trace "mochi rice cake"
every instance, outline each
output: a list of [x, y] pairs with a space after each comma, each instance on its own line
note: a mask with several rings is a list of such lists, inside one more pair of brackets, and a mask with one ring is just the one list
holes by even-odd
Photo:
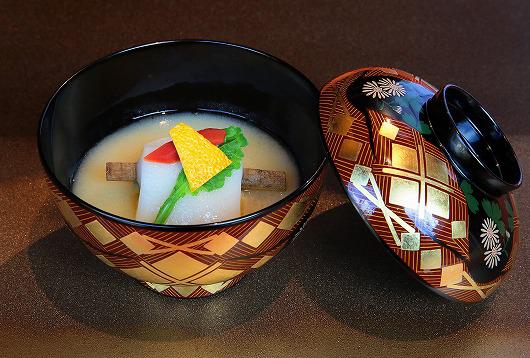
[[[211, 166], [215, 161], [220, 162], [216, 174], [230, 165], [232, 161], [226, 157], [222, 151], [216, 148], [214, 144], [205, 139], [201, 139], [192, 128], [183, 124], [179, 124], [171, 131], [173, 139], [181, 160], [173, 163], [163, 163], [151, 160], [149, 155], [165, 144], [173, 145], [171, 138], [164, 138], [145, 144], [141, 158], [137, 164], [137, 179], [140, 189], [136, 220], [155, 223], [159, 209], [172, 191], [183, 169], [183, 163], [187, 158], [191, 161], [188, 165], [195, 166], [199, 172], [202, 158], [206, 166]], [[238, 168], [234, 168], [225, 178], [222, 186], [213, 190], [199, 190], [198, 194], [185, 195], [177, 201], [166, 220], [165, 224], [194, 224], [214, 222], [240, 216], [241, 184], [243, 170], [240, 164]], [[193, 187], [190, 184], [190, 189], [197, 190], [202, 186]], [[183, 157], [184, 153], [191, 154], [189, 158]], [[208, 177], [208, 173], [205, 178], [210, 179], [215, 175]], [[186, 176], [190, 180], [189, 171]]]

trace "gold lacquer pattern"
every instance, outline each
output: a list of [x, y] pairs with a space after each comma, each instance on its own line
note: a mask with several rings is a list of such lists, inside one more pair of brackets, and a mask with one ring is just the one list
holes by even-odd
[[428, 177], [435, 179], [447, 185], [449, 184], [448, 169], [446, 163], [441, 160], [435, 156], [427, 152], [425, 157], [426, 163], [426, 172]]
[[329, 128], [330, 131], [334, 133], [342, 135], [346, 135], [348, 131], [354, 120], [353, 118], [348, 115], [342, 114], [340, 114], [330, 119]]
[[401, 250], [418, 251], [420, 248], [420, 233], [418, 232], [410, 233], [406, 232], [401, 234]]
[[440, 284], [441, 287], [460, 283], [463, 279], [464, 266], [463, 263], [459, 263], [452, 265], [443, 267], [442, 270]]
[[85, 224], [85, 228], [102, 244], [105, 245], [112, 242], [116, 240], [116, 237], [113, 236], [99, 221], [95, 220]]
[[147, 254], [152, 251], [155, 247], [155, 245], [149, 241], [149, 238], [136, 232], [134, 232], [120, 239], [130, 250], [139, 255]]
[[438, 189], [432, 186], [427, 186], [427, 205], [426, 203], [427, 208], [432, 214], [448, 219], [449, 217], [449, 197], [448, 193]]
[[77, 228], [81, 225], [81, 221], [79, 220], [66, 201], [62, 200], [57, 201], [57, 206], [62, 215], [69, 226], [73, 229]]
[[392, 143], [392, 167], [397, 168], [408, 170], [417, 173], [418, 171], [418, 153], [414, 148], [410, 148], [406, 146], [395, 143]]
[[451, 224], [451, 234], [453, 239], [467, 238], [467, 223], [464, 221], [460, 220], [458, 221], [452, 221]]
[[[456, 175], [447, 159], [437, 146], [427, 141], [415, 128], [385, 112], [366, 107], [359, 109], [348, 99], [347, 88], [361, 82], [364, 77], [383, 76], [415, 83], [434, 93], [434, 88], [415, 76], [399, 70], [380, 68], [367, 68], [344, 74], [327, 84], [321, 91], [320, 110], [321, 123], [328, 149], [352, 201], [362, 213], [384, 243], [423, 281], [441, 293], [463, 301], [479, 301], [494, 288], [494, 283], [478, 284], [472, 280], [464, 260], [469, 257], [469, 244], [467, 235], [468, 211], [465, 197], [456, 180]], [[331, 128], [329, 124], [340, 120], [346, 114], [355, 120], [347, 130], [337, 131], [335, 127]]]
[[345, 139], [342, 143], [338, 156], [342, 158], [347, 160], [356, 161], [359, 155], [362, 145], [363, 144], [359, 142], [354, 140], [349, 139]]
[[213, 237], [211, 241], [207, 242], [203, 247], [218, 255], [222, 255], [229, 251], [233, 247], [238, 243], [238, 240], [230, 235], [224, 232]]
[[359, 165], [355, 165], [351, 173], [349, 181], [352, 183], [362, 186], [366, 186], [367, 185], [370, 178], [371, 170], [371, 168], [365, 166]]
[[396, 177], [392, 177], [391, 180], [389, 200], [389, 203], [399, 205], [408, 208], [417, 209], [419, 205], [419, 191], [420, 187], [418, 182], [407, 179]]
[[387, 121], [383, 122], [379, 130], [379, 134], [382, 136], [386, 137], [389, 139], [394, 140], [399, 132], [399, 128], [391, 123]]
[[47, 182], [58, 202], [59, 209], [72, 229], [83, 241], [86, 247], [103, 263], [140, 281], [151, 290], [171, 297], [189, 298], [207, 296], [234, 286], [245, 274], [262, 266], [287, 245], [315, 206], [322, 185], [323, 171], [305, 191], [289, 202], [268, 214], [255, 219], [217, 229], [208, 229], [200, 231], [165, 231], [136, 227], [102, 217], [78, 205], [71, 200], [50, 181]]
[[152, 266], [160, 271], [165, 273], [173, 278], [179, 280], [183, 280], [201, 272], [209, 266], [189, 256], [184, 253], [179, 251], [159, 261], [153, 263]]
[[442, 257], [440, 249], [432, 249], [430, 250], [422, 250], [421, 253], [421, 258], [420, 269], [423, 270], [430, 270], [437, 269], [441, 268]]
[[254, 247], [259, 247], [274, 230], [274, 226], [262, 221], [260, 221], [248, 232], [242, 240], [242, 242]]

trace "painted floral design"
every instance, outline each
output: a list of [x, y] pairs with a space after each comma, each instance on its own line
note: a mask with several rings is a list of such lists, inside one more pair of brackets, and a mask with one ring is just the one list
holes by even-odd
[[482, 238], [482, 243], [485, 249], [490, 250], [499, 243], [499, 231], [494, 221], [488, 217], [483, 221], [482, 225], [480, 237]]
[[387, 77], [372, 77], [363, 83], [361, 91], [364, 95], [363, 97], [367, 97], [376, 100], [370, 105], [374, 107], [379, 111], [382, 111], [388, 115], [402, 120], [423, 134], [431, 134], [430, 126], [420, 118], [420, 113], [425, 102], [434, 94], [429, 90], [418, 84], [413, 82]]
[[485, 257], [484, 258], [485, 263], [486, 261], [486, 266], [491, 269], [492, 269], [497, 266], [500, 260], [501, 253], [502, 251], [501, 247], [499, 243], [497, 243], [489, 250], [484, 252]]
[[378, 83], [381, 88], [390, 95], [393, 96], [404, 96], [406, 93], [405, 88], [399, 83], [392, 79], [388, 78], [384, 78], [380, 80], [379, 79]]
[[497, 201], [493, 200], [484, 199], [480, 202], [485, 213], [495, 224], [499, 231], [500, 235], [505, 235], [506, 230], [504, 222], [503, 222], [501, 209]]
[[466, 199], [466, 202], [470, 211], [474, 214], [476, 214], [479, 210], [479, 203], [478, 201], [473, 194], [473, 187], [468, 181], [464, 180], [460, 183], [460, 187], [464, 194]]
[[362, 92], [366, 94], [365, 95], [369, 97], [382, 99], [385, 98], [390, 97], [390, 94], [381, 87], [379, 86], [377, 82], [373, 81], [369, 81], [364, 84], [362, 88]]

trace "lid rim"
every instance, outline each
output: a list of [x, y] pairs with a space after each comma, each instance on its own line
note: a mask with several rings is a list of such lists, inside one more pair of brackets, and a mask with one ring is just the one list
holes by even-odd
[[[463, 176], [484, 192], [488, 194], [498, 196], [515, 190], [521, 186], [522, 182], [522, 172], [515, 153], [512, 146], [499, 126], [493, 118], [477, 100], [468, 92], [453, 84], [446, 84], [430, 99], [424, 105], [426, 109], [426, 118], [440, 147], [442, 148], [448, 158]], [[518, 179], [513, 182], [508, 181], [495, 173], [483, 163], [473, 146], [458, 127], [455, 119], [449, 107], [447, 95], [448, 90], [455, 91], [464, 96], [483, 112], [483, 117], [499, 136], [504, 145], [509, 151], [508, 155], [512, 157], [514, 162], [517, 166], [515, 175]], [[452, 141], [456, 138], [444, 138], [443, 135], [448, 134], [449, 130], [456, 135], [458, 139], [471, 155], [472, 160], [458, 160], [458, 153], [454, 153], [444, 142]], [[489, 178], [487, 180], [475, 181], [471, 172], [480, 171]], [[441, 121], [436, 121], [437, 117], [444, 118], [451, 127], [443, 127]], [[466, 167], [473, 168], [466, 171]], [[451, 145], [455, 145], [454, 141]]]

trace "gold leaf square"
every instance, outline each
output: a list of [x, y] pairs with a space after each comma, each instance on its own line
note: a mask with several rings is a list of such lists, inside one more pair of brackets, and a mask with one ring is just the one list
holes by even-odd
[[264, 256], [252, 266], [252, 268], [256, 269], [262, 266], [270, 260], [274, 256], [270, 256], [266, 255]]
[[162, 284], [153, 283], [149, 282], [146, 282], [147, 285], [158, 292], [161, 292], [165, 290], [170, 287], [170, 286]]
[[415, 181], [410, 180], [397, 177], [392, 177], [391, 182], [389, 198], [389, 203], [399, 205], [408, 208], [414, 209], [418, 208], [419, 202], [419, 183]]
[[176, 253], [164, 259], [151, 264], [153, 266], [162, 272], [166, 274], [181, 280], [196, 274], [202, 271], [209, 266], [179, 251]]
[[268, 223], [261, 221], [251, 229], [245, 236], [241, 241], [251, 246], [256, 248], [260, 246], [272, 232], [276, 228]]
[[91, 233], [101, 244], [105, 245], [116, 240], [116, 239], [99, 221], [95, 220], [91, 222], [84, 225]]
[[146, 236], [142, 235], [137, 232], [134, 232], [120, 239], [129, 249], [138, 255], [146, 254], [150, 252], [155, 246], [149, 241]]
[[341, 158], [352, 161], [356, 161], [360, 152], [362, 145], [362, 143], [349, 139], [344, 139], [341, 145], [338, 155]]
[[355, 165], [350, 177], [350, 182], [361, 186], [365, 186], [368, 184], [371, 171], [371, 168], [356, 164], [358, 165]]
[[447, 219], [449, 218], [449, 211], [450, 209], [449, 196], [448, 194], [436, 188], [431, 186], [427, 186], [427, 199], [426, 206], [429, 211], [433, 214]]
[[439, 249], [434, 249], [430, 250], [425, 250], [421, 251], [421, 255], [420, 268], [423, 270], [437, 269], [441, 267], [441, 250]]
[[441, 275], [440, 287], [444, 287], [448, 285], [457, 284], [461, 282], [463, 277], [463, 263], [443, 267]]
[[335, 133], [341, 135], [346, 135], [354, 120], [354, 118], [346, 114], [338, 113], [336, 115], [331, 117], [328, 123], [329, 132]]
[[392, 166], [395, 168], [405, 169], [413, 172], [418, 173], [418, 157], [417, 152], [415, 149], [395, 143], [392, 143]]
[[401, 248], [402, 250], [413, 251], [418, 251], [420, 248], [420, 233], [418, 232], [414, 233], [410, 233], [406, 232], [408, 233], [402, 233], [401, 236]]
[[81, 222], [67, 203], [66, 201], [60, 200], [59, 200], [56, 205], [67, 223], [69, 224], [71, 228], [75, 228], [81, 225], [82, 224]]
[[466, 221], [453, 221], [451, 222], [451, 226], [452, 238], [455, 239], [462, 238], [466, 238], [467, 234], [467, 228]]
[[223, 255], [224, 254], [237, 244], [238, 240], [227, 233], [223, 232], [223, 233], [213, 237], [211, 241], [210, 241], [204, 245], [205, 248], [219, 255]]
[[219, 291], [225, 287], [230, 282], [220, 282], [212, 284], [208, 285], [205, 285], [201, 286], [201, 288], [213, 294]]
[[449, 184], [448, 169], [446, 163], [429, 153], [426, 153], [426, 173], [428, 177], [435, 179], [445, 184]]
[[186, 297], [190, 296], [197, 288], [197, 286], [179, 286], [176, 285], [172, 286], [181, 296]]
[[297, 202], [293, 204], [289, 210], [286, 215], [280, 223], [277, 229], [290, 230], [293, 228], [303, 215], [308, 204], [304, 201], [305, 202]]
[[399, 128], [388, 121], [384, 121], [381, 126], [379, 130], [380, 135], [390, 139], [393, 140], [395, 139], [399, 131]]

